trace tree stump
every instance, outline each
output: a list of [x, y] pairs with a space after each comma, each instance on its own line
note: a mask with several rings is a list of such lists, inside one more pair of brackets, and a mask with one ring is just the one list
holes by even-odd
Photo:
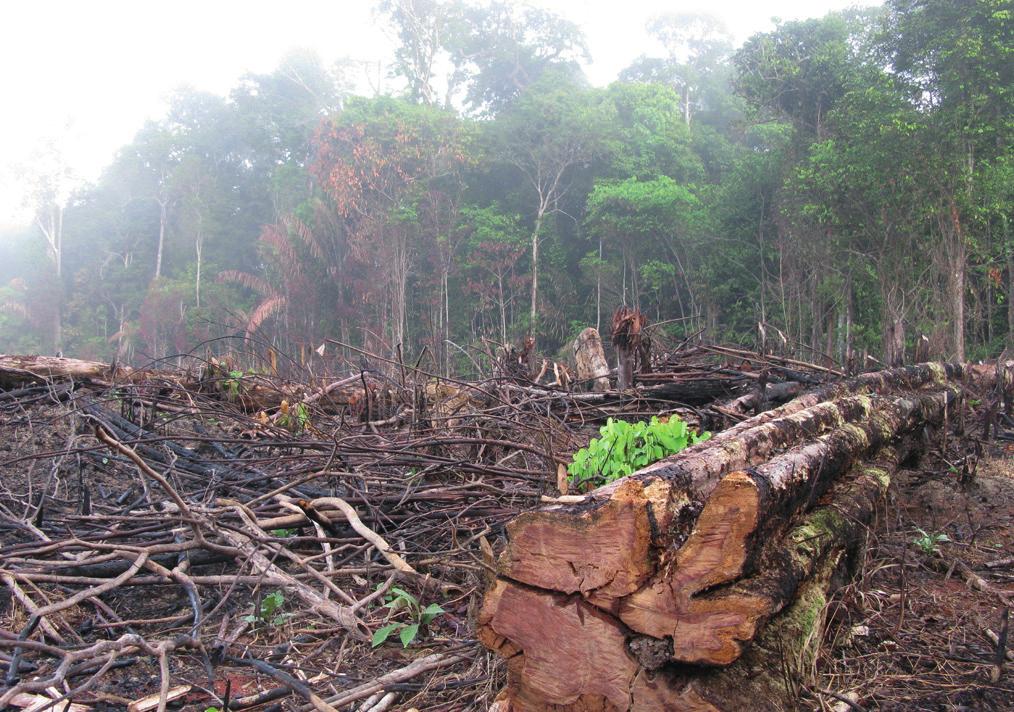
[[573, 349], [576, 362], [578, 381], [582, 383], [591, 383], [592, 391], [601, 392], [609, 390], [609, 368], [599, 332], [594, 328], [589, 327], [582, 331], [573, 343]]

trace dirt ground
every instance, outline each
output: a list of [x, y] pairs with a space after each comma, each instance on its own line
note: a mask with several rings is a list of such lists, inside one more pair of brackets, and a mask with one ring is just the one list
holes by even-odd
[[976, 464], [969, 463], [969, 473], [962, 473], [964, 458], [973, 458], [969, 440], [950, 439], [946, 445], [929, 448], [918, 467], [900, 470], [891, 487], [890, 500], [873, 536], [859, 578], [840, 592], [831, 606], [826, 640], [815, 671], [816, 685], [801, 686], [803, 708], [845, 710], [1014, 710], [1014, 667], [1008, 643], [1004, 668], [997, 665], [998, 646], [988, 633], [1000, 634], [1014, 592], [1014, 444], [993, 444]]

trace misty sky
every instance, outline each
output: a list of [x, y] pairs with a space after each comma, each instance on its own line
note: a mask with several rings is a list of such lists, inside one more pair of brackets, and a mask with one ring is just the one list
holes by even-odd
[[[24, 220], [18, 171], [47, 140], [55, 142], [82, 180], [94, 180], [118, 148], [129, 141], [146, 119], [159, 117], [172, 90], [183, 85], [224, 95], [245, 72], [270, 72], [286, 52], [297, 47], [312, 47], [328, 65], [341, 57], [375, 62], [391, 56], [393, 39], [373, 21], [373, 2], [356, 0], [275, 0], [175, 0], [168, 4], [145, 0], [7, 0], [0, 5], [0, 94], [5, 108], [0, 113], [0, 229]], [[787, 20], [821, 16], [832, 9], [880, 4], [874, 0], [796, 0], [681, 2], [677, 0], [542, 0], [530, 3], [547, 7], [578, 23], [586, 34], [594, 63], [585, 68], [593, 84], [605, 85], [637, 56], [659, 52], [644, 27], [650, 17], [664, 12], [707, 12], [724, 20], [738, 44], [755, 32], [772, 29], [771, 17]]]

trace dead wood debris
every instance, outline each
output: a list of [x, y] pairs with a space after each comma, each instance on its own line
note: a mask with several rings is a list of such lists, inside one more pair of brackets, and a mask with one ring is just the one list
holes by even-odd
[[[19, 356], [4, 373], [0, 393], [0, 616], [0, 706], [38, 699], [97, 708], [136, 705], [162, 710], [175, 698], [189, 707], [304, 709], [487, 709], [504, 681], [502, 667], [475, 642], [474, 615], [489, 572], [488, 539], [502, 543], [505, 523], [557, 492], [557, 467], [608, 417], [639, 418], [677, 413], [696, 426], [716, 431], [841, 376], [831, 368], [734, 349], [684, 345], [656, 354], [632, 375], [633, 387], [602, 390], [601, 382], [548, 388], [504, 369], [477, 383], [442, 378], [368, 354], [362, 360], [374, 368], [301, 382], [196, 362], [182, 371], [113, 369], [47, 358], [44, 369]], [[410, 648], [395, 642], [372, 648], [369, 637], [389, 620], [413, 624], [412, 613], [383, 606], [403, 589], [424, 607], [435, 602], [446, 611], [421, 628]], [[992, 418], [997, 438], [1010, 431], [999, 409]]]

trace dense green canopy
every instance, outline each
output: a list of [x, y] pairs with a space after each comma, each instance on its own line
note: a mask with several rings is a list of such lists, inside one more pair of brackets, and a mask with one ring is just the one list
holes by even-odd
[[542, 351], [553, 352], [586, 325], [601, 325], [618, 304], [638, 306], [677, 338], [697, 333], [753, 345], [762, 331], [805, 356], [843, 361], [863, 350], [893, 363], [911, 357], [914, 341], [925, 334], [933, 356], [964, 358], [993, 354], [1014, 343], [1014, 236], [1011, 225], [1014, 42], [1010, 4], [999, 0], [889, 0], [885, 7], [781, 24], [735, 49], [714, 19], [692, 15], [663, 16], [652, 23], [665, 56], [637, 58], [608, 88], [591, 88], [579, 69], [587, 51], [577, 25], [552, 13], [501, 2], [473, 5], [453, 0], [386, 0], [378, 6], [400, 44], [392, 66], [403, 92], [373, 97], [351, 96], [340, 67], [327, 67], [311, 53], [293, 53], [271, 74], [246, 76], [227, 98], [180, 89], [163, 119], [149, 123], [117, 156], [97, 183], [62, 200], [58, 173], [41, 171], [33, 183], [38, 219], [32, 229], [0, 239], [0, 352], [61, 350], [84, 357], [138, 361], [245, 339], [246, 348], [306, 352], [329, 338], [382, 353], [428, 354], [435, 370], [467, 370], [469, 349], [535, 335]]

